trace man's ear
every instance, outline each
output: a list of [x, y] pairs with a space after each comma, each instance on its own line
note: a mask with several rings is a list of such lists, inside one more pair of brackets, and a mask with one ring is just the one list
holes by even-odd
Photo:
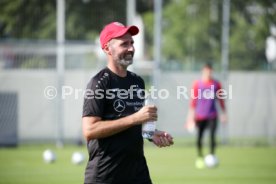
[[111, 51], [109, 46], [107, 45], [109, 44], [105, 44], [104, 48], [103, 49], [103, 50], [106, 54], [111, 55]]

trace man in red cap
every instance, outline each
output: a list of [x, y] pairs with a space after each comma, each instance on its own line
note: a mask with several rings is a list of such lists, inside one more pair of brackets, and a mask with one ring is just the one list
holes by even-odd
[[[152, 184], [143, 149], [142, 124], [149, 121], [157, 121], [157, 110], [156, 106], [144, 106], [144, 101], [143, 94], [145, 87], [143, 79], [134, 73], [127, 70], [127, 67], [132, 64], [135, 50], [132, 36], [138, 34], [139, 30], [136, 26], [126, 26], [117, 22], [112, 22], [104, 27], [100, 35], [100, 40], [101, 46], [107, 57], [108, 62], [106, 67], [94, 76], [87, 85], [87, 92], [84, 99], [83, 112], [83, 133], [87, 141], [87, 146], [89, 154], [89, 158], [85, 173], [85, 179], [84, 183], [95, 184]], [[150, 141], [159, 147], [169, 146], [173, 144], [173, 138], [168, 133], [161, 131], [156, 131]]]

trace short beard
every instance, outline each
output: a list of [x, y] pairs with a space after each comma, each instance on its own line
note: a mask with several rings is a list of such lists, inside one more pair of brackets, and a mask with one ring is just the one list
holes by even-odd
[[126, 68], [133, 63], [133, 60], [129, 60], [121, 59], [122, 60], [118, 60], [117, 63], [118, 64], [123, 67]]

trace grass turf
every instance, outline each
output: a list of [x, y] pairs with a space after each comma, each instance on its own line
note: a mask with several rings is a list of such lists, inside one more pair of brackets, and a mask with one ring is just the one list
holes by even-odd
[[[218, 156], [221, 164], [216, 168], [199, 170], [194, 167], [195, 155], [195, 147], [182, 146], [176, 142], [175, 146], [168, 148], [159, 148], [146, 144], [145, 149], [145, 153], [153, 182], [155, 184], [181, 184], [185, 183], [194, 184], [228, 184], [244, 184], [248, 183], [253, 184], [271, 184], [276, 182], [276, 148], [266, 147], [218, 147]], [[71, 156], [74, 151], [81, 151], [86, 154], [86, 147], [65, 146], [62, 150], [53, 146], [39, 145], [27, 145], [16, 148], [0, 148], [0, 184], [70, 184], [83, 183], [83, 175], [85, 167], [85, 163], [81, 165], [73, 165], [71, 162]], [[42, 157], [42, 153], [47, 147], [56, 152], [57, 160], [54, 164], [44, 164]]]

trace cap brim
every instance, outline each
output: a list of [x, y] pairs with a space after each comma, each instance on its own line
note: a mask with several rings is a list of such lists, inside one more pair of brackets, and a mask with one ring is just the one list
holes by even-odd
[[138, 34], [139, 32], [139, 31], [138, 27], [134, 26], [131, 26], [127, 27], [119, 32], [115, 35], [114, 34], [113, 38], [117, 38], [122, 36], [127, 33], [129, 33], [133, 36]]
[[138, 27], [134, 26], [129, 26], [128, 28], [128, 32], [133, 36], [138, 34], [139, 32], [139, 31]]

